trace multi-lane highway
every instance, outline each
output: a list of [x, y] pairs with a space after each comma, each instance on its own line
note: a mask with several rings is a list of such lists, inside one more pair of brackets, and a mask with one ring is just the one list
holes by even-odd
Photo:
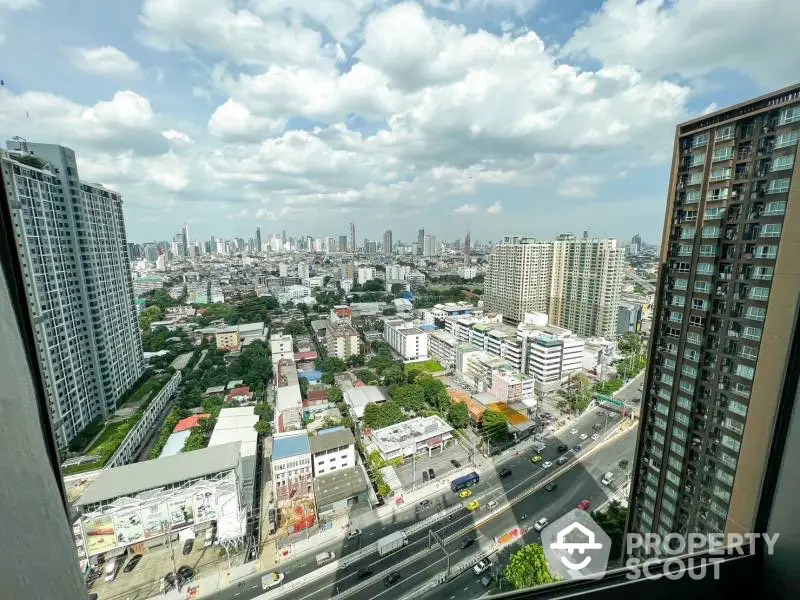
[[[594, 423], [606, 424], [605, 416], [591, 410], [574, 424], [575, 434], [565, 433], [560, 440], [551, 439], [539, 465], [531, 463], [532, 450], [508, 456], [501, 466], [511, 468], [512, 474], [502, 479], [492, 472], [483, 474], [479, 485], [473, 488], [473, 499], [478, 499], [483, 507], [478, 511], [470, 514], [462, 505], [467, 503], [448, 490], [431, 497], [431, 507], [427, 509], [414, 506], [395, 514], [388, 520], [363, 529], [362, 539], [338, 540], [283, 565], [287, 583], [317, 569], [314, 553], [327, 550], [336, 552], [339, 558], [345, 557], [381, 537], [427, 517], [450, 505], [458, 504], [459, 508], [450, 519], [444, 518], [431, 526], [443, 539], [471, 526], [478, 518], [488, 514], [486, 506], [491, 499], [501, 503], [507, 498], [513, 502], [555, 471], [556, 465], [545, 470], [540, 465], [548, 460], [555, 462], [558, 444], [564, 442], [572, 448], [577, 442], [583, 445], [582, 455], [587, 453], [595, 442], [590, 437], [582, 442], [578, 439], [581, 434], [592, 435]], [[546, 516], [551, 520], [577, 505], [582, 499], [588, 498], [597, 506], [605, 497], [606, 491], [597, 483], [603, 472], [614, 469], [619, 460], [633, 458], [633, 434], [627, 434], [622, 439], [613, 441], [580, 463], [572, 449], [566, 455], [575, 466], [557, 479], [557, 489], [551, 492], [541, 491], [516, 503], [508, 510], [501, 512], [479, 528], [477, 543], [464, 551], [458, 550], [461, 535], [447, 543], [448, 552], [457, 551], [451, 558], [453, 564], [478, 552], [495, 538], [522, 521], [522, 515], [527, 515], [528, 525], [541, 516]], [[317, 579], [302, 587], [286, 590], [283, 596], [299, 600], [325, 600], [353, 587], [359, 582], [358, 572], [369, 569], [374, 573], [374, 577], [365, 588], [349, 597], [368, 599], [394, 596], [419, 585], [437, 572], [445, 570], [446, 561], [440, 550], [402, 569], [402, 579], [391, 588], [394, 592], [384, 594], [383, 577], [393, 571], [392, 567], [428, 548], [428, 530], [410, 534], [408, 547], [385, 557], [372, 553], [330, 575]], [[253, 598], [260, 593], [260, 576], [254, 576], [213, 595], [218, 600]], [[616, 418], [607, 420], [609, 428], [616, 424]]]

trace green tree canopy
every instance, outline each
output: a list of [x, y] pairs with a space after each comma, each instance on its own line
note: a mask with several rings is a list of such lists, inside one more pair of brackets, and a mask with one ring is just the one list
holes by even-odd
[[361, 286], [361, 291], [371, 292], [369, 291], [375, 292], [384, 291], [385, 285], [383, 281], [378, 279], [374, 279], [364, 282]]
[[628, 333], [621, 336], [617, 343], [618, 350], [623, 354], [635, 354], [641, 351], [642, 343], [640, 336], [635, 333]]
[[406, 382], [406, 377], [402, 368], [394, 364], [383, 371], [384, 383], [388, 385], [396, 384], [400, 385]]
[[336, 357], [331, 357], [329, 356], [316, 361], [315, 365], [318, 371], [336, 373], [345, 371], [347, 367], [344, 361]]
[[426, 402], [435, 410], [441, 413], [445, 412], [449, 409], [450, 399], [446, 386], [439, 380], [427, 374], [418, 374], [414, 382], [421, 386], [424, 392]]
[[546, 560], [543, 547], [537, 544], [528, 544], [513, 554], [503, 573], [504, 577], [514, 589], [524, 589], [551, 583], [557, 580], [550, 570]]
[[307, 329], [302, 322], [295, 319], [291, 319], [283, 328], [285, 334], [294, 336], [299, 335], [303, 335], [308, 333]]
[[347, 361], [347, 365], [351, 367], [359, 366], [363, 366], [365, 363], [365, 357], [360, 354], [356, 354], [350, 356]]
[[466, 404], [462, 402], [453, 402], [450, 406], [447, 416], [449, 422], [451, 426], [457, 429], [465, 429], [469, 424], [469, 413]]
[[339, 387], [334, 385], [330, 387], [327, 391], [327, 398], [329, 402], [334, 403], [340, 403], [343, 399], [343, 395], [342, 391]]
[[390, 426], [408, 419], [398, 403], [394, 401], [388, 401], [379, 405], [372, 403], [366, 405], [364, 413], [364, 423], [367, 427], [378, 429]]
[[504, 414], [500, 412], [492, 410], [487, 410], [483, 413], [482, 420], [482, 427], [484, 434], [488, 438], [493, 441], [505, 441], [508, 436], [508, 427], [507, 420]]
[[604, 512], [595, 512], [591, 515], [595, 521], [611, 539], [610, 559], [617, 559], [621, 557], [628, 513], [628, 509], [624, 508], [619, 501], [613, 500]]
[[414, 384], [406, 385], [394, 386], [391, 391], [393, 399], [403, 408], [413, 412], [418, 413], [425, 409], [426, 405], [424, 391], [422, 387]]

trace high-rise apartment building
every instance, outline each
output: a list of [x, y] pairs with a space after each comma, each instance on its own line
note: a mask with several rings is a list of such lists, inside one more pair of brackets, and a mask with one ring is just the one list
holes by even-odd
[[63, 447], [96, 417], [109, 415], [115, 408], [117, 400], [143, 373], [144, 365], [132, 283], [128, 262], [127, 243], [120, 195], [101, 186], [80, 182], [74, 152], [63, 146], [12, 141], [8, 145], [9, 152], [0, 154], [3, 197], [8, 203], [16, 238], [19, 265], [28, 284], [25, 290], [37, 345], [38, 362], [43, 376], [51, 419], [59, 446]]
[[355, 225], [351, 221], [350, 225], [350, 229], [349, 252], [356, 252]]
[[386, 230], [383, 235], [383, 244], [382, 251], [384, 256], [391, 256], [393, 248], [392, 231], [390, 230]]
[[340, 235], [339, 238], [338, 251], [341, 252], [346, 252], [348, 251], [348, 247], [347, 236], [345, 235]]
[[438, 254], [436, 246], [436, 239], [434, 235], [425, 234], [423, 242], [423, 256], [433, 256]]
[[795, 86], [684, 123], [677, 127], [660, 259], [661, 264], [652, 330], [652, 338], [633, 481], [629, 529], [644, 532], [705, 532], [738, 533], [754, 531], [756, 513], [775, 427], [796, 324], [800, 286], [800, 186], [796, 183], [798, 138], [800, 134], [800, 86]]
[[501, 244], [495, 247], [490, 256], [485, 295], [487, 308], [502, 313], [506, 320], [520, 322], [526, 313], [540, 312], [548, 314], [550, 324], [569, 329], [579, 336], [588, 337], [596, 336], [615, 337], [623, 264], [623, 252], [616, 239], [577, 239], [571, 235], [564, 235], [553, 241], [542, 241], [514, 236], [506, 236]]
[[260, 253], [262, 249], [262, 245], [261, 228], [259, 227], [256, 228], [255, 241], [255, 251]]
[[185, 223], [182, 229], [182, 257], [189, 257], [189, 226]]
[[424, 228], [418, 229], [417, 248], [417, 254], [423, 254], [424, 244], [425, 232]]

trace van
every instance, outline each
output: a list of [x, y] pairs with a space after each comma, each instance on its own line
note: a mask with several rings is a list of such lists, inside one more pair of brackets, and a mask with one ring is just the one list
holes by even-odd
[[609, 471], [604, 474], [601, 480], [601, 484], [604, 485], [610, 485], [613, 480], [613, 473]]
[[212, 527], [208, 529], [207, 529], [204, 542], [204, 546], [205, 548], [209, 547], [213, 545], [214, 539], [214, 528]]
[[335, 552], [323, 552], [316, 555], [316, 562], [318, 566], [322, 566], [331, 562], [335, 559]]

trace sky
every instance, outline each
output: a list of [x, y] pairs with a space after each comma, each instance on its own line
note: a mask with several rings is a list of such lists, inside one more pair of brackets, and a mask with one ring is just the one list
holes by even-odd
[[0, 136], [63, 144], [76, 150], [81, 179], [106, 185], [122, 193], [129, 241], [169, 239], [187, 222], [193, 239], [251, 237], [259, 225], [265, 238], [272, 232], [319, 237], [346, 234], [353, 221], [357, 239], [378, 239], [390, 228], [395, 240], [413, 241], [420, 227], [444, 241], [472, 234], [473, 240], [491, 241], [512, 234], [548, 238], [567, 231], [628, 240], [635, 232], [656, 243], [661, 233], [675, 125], [683, 120], [797, 82], [800, 54], [791, 46], [800, 28], [800, 2], [761, 0], [347, 0], [0, 0]]

